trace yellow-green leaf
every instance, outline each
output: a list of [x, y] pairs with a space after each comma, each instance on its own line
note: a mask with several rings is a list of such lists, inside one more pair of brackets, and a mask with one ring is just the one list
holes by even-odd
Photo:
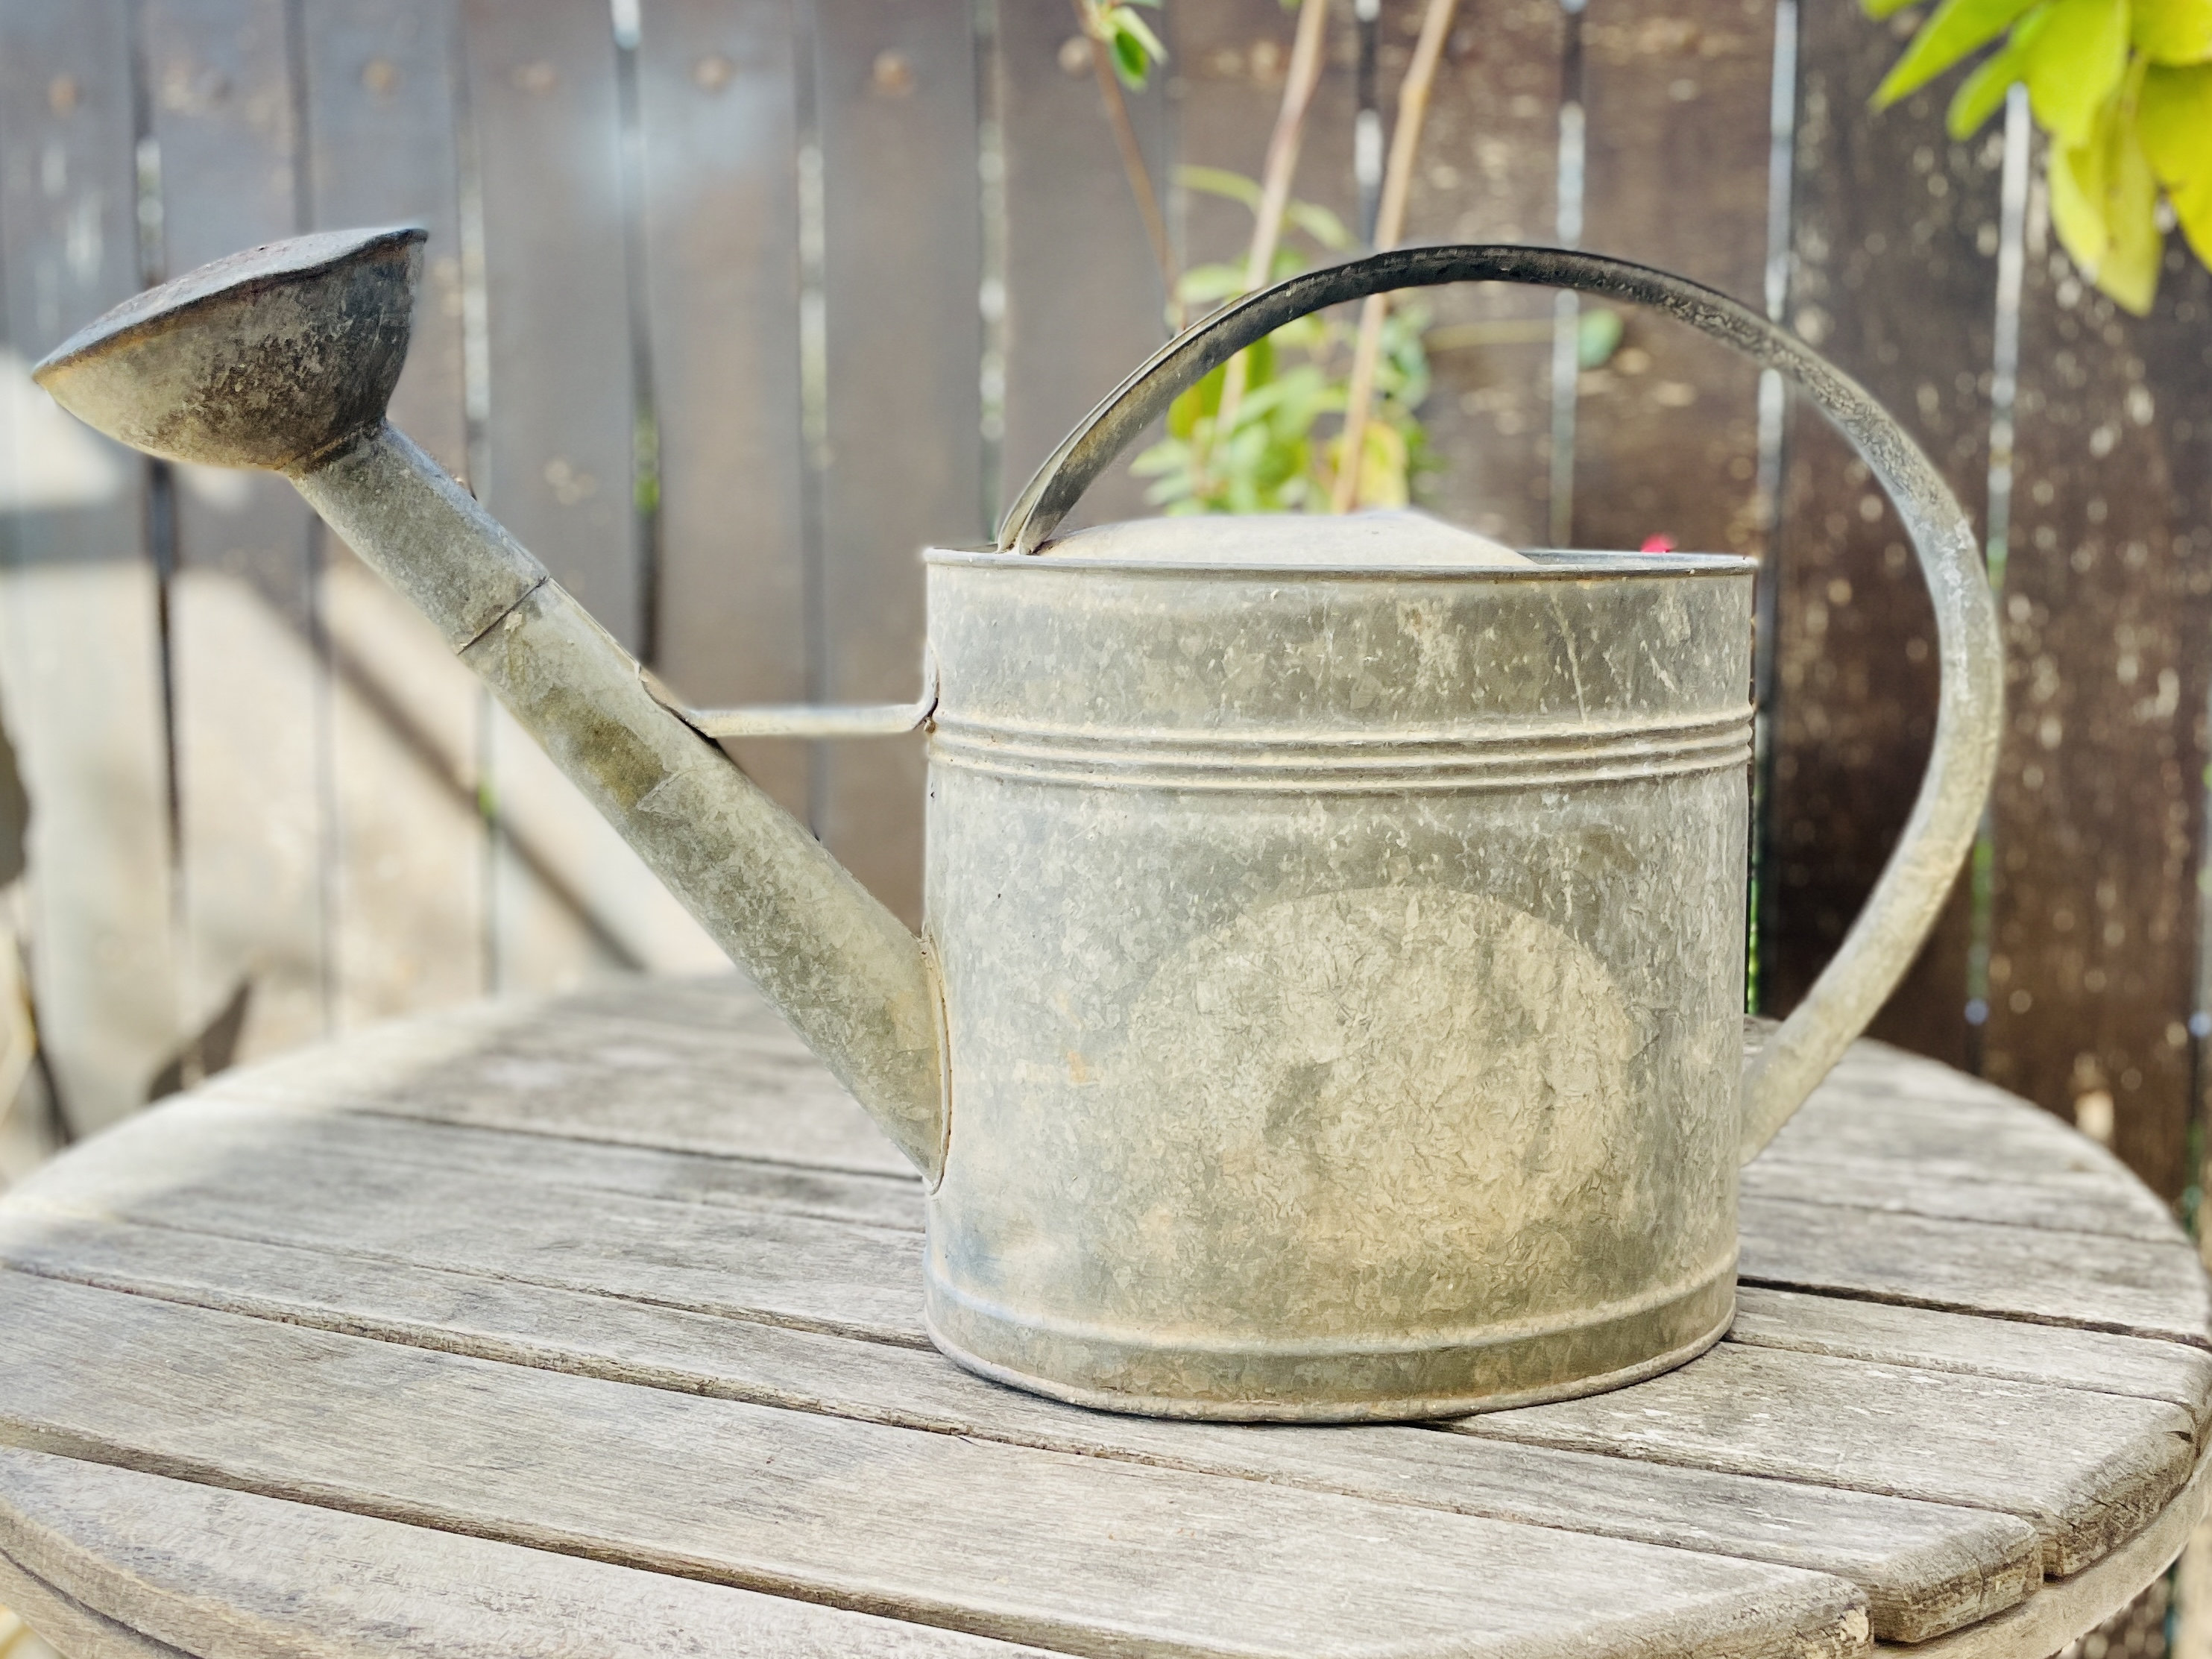
[[2068, 254], [2083, 270], [2094, 272], [2110, 248], [2111, 236], [2105, 217], [2105, 147], [2092, 143], [2073, 147], [2053, 144], [2049, 149], [2046, 171], [2053, 227]]
[[[1885, 107], [1911, 94], [2007, 29], [2034, 4], [2034, 0], [1944, 0], [1878, 88], [1874, 100], [1877, 107]], [[2083, 0], [2057, 0], [2060, 6], [2080, 4]], [[2127, 0], [2114, 0], [2124, 9]], [[2123, 41], [2124, 45], [2124, 15], [2123, 11]]]
[[2146, 71], [2137, 101], [2137, 125], [2140, 138], [2153, 170], [2170, 187], [2212, 176], [2212, 64], [2186, 68], [2153, 66]]
[[2152, 66], [2145, 72], [2136, 103], [2136, 131], [2148, 161], [2157, 179], [2164, 185], [2185, 236], [2202, 260], [2212, 264], [2212, 64], [2183, 68]]
[[2109, 122], [2106, 221], [2112, 244], [2096, 271], [2097, 285], [2122, 306], [2138, 315], [2148, 313], [2154, 298], [2164, 249], [2164, 237], [2156, 222], [2158, 185], [2133, 125], [2117, 112]]
[[2118, 87], [2128, 61], [2129, 0], [2056, 0], [2047, 20], [2024, 46], [2024, 76], [2037, 119], [2060, 145], [2077, 146], [2089, 140], [2100, 114]]
[[1947, 130], [1953, 139], [1964, 140], [1980, 129], [2003, 103], [2010, 87], [2023, 79], [2024, 67], [2020, 37], [2035, 19], [2024, 20], [2012, 43], [1985, 58], [1961, 82], [1950, 102], [1946, 117]]
[[2134, 46], [2151, 63], [2164, 64], [2195, 64], [2212, 58], [2212, 0], [2134, 0], [2131, 30]]
[[2185, 237], [2200, 261], [2212, 267], [2212, 173], [2209, 173], [2180, 186], [2169, 186], [2168, 196]]
[[2155, 294], [2164, 241], [2156, 222], [2158, 184], [2132, 118], [2133, 96], [2116, 96], [2096, 113], [2087, 141], [2077, 146], [2051, 148], [2048, 171], [2052, 222], [2067, 252], [2099, 288], [2124, 307], [2141, 315], [2148, 311]]
[[1919, 0], [1863, 0], [1863, 9], [1869, 18], [1876, 21], [1883, 21], [1916, 3]]

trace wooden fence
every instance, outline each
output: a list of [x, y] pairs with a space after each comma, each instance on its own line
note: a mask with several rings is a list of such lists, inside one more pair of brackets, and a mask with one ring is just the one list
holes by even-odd
[[[0, 273], [21, 465], [0, 516], [0, 695], [33, 799], [30, 936], [40, 1015], [64, 1103], [81, 1127], [131, 1109], [183, 1043], [247, 992], [241, 1053], [263, 1052], [404, 1010], [624, 966], [703, 966], [713, 951], [417, 625], [272, 480], [143, 466], [41, 412], [19, 368], [145, 281], [295, 229], [418, 218], [433, 232], [422, 316], [395, 413], [629, 644], [695, 702], [903, 699], [916, 683], [922, 543], [973, 541], [1053, 441], [1163, 333], [1164, 290], [1065, 0], [0, 0]], [[1462, 0], [1427, 128], [1407, 223], [1413, 239], [1564, 240], [1671, 267], [1781, 313], [1916, 428], [1996, 542], [2014, 678], [2004, 763], [1978, 870], [1879, 1029], [2097, 1127], [2167, 1196], [2189, 1185], [2201, 1012], [2198, 901], [2212, 605], [2212, 283], [2175, 252], [2155, 316], [2130, 319], [2083, 288], [2053, 245], [2024, 122], [1953, 144], [1929, 97], [1875, 117], [1867, 98], [1901, 37], [1849, 6], [1786, 0]], [[1838, 940], [1903, 821], [1925, 751], [1934, 689], [1929, 613], [1894, 520], [1841, 445], [1742, 367], [1670, 326], [1635, 317], [1607, 365], [1580, 374], [1553, 349], [1551, 295], [1480, 290], [1432, 300], [1440, 334], [1426, 417], [1445, 465], [1433, 504], [1446, 515], [1519, 541], [1757, 551], [1768, 560], [1760, 994], [1786, 1008]], [[1167, 0], [1168, 68], [1131, 111], [1155, 179], [1188, 161], [1256, 173], [1288, 59], [1291, 17], [1273, 0]], [[921, 757], [911, 740], [748, 749], [747, 765], [896, 908], [916, 908]], [[1353, 216], [1360, 47], [1346, 0], [1310, 120], [1297, 193]], [[1247, 230], [1234, 204], [1166, 191], [1182, 261], [1233, 257]], [[1382, 0], [1371, 61], [1384, 122], [1417, 20], [1413, 0]], [[1094, 516], [1142, 510], [1126, 476], [1098, 491]]]

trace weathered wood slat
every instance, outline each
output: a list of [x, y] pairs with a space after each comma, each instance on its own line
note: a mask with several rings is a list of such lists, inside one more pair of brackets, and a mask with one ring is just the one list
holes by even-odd
[[[0, 1537], [20, 1577], [29, 1562], [98, 1603], [118, 1656], [280, 1652], [325, 1659], [387, 1659], [387, 1656], [530, 1656], [586, 1650], [617, 1659], [670, 1659], [682, 1654], [772, 1652], [800, 1659], [908, 1655], [957, 1659], [1014, 1659], [1037, 1650], [793, 1600], [563, 1555], [20, 1449], [0, 1450]], [[0, 1564], [0, 1592], [15, 1603], [14, 1580]], [[46, 1629], [43, 1604], [28, 1604], [33, 1620]], [[85, 1646], [85, 1659], [103, 1659], [109, 1649]], [[40, 1577], [44, 1595], [63, 1595]]]
[[[1927, 757], [1938, 682], [1932, 613], [1900, 524], [1863, 467], [1814, 410], [1793, 403], [1784, 433], [1788, 463], [1771, 571], [1779, 624], [1765, 913], [1762, 919], [1761, 997], [1771, 1011], [1786, 1013], [1802, 999], [1862, 905], [1903, 825]], [[1873, 116], [1870, 96], [1900, 48], [1894, 36], [1845, 9], [1808, 4], [1799, 9], [1798, 106], [1794, 138], [1789, 320], [1799, 333], [1866, 386], [1925, 447], [1978, 526], [1986, 495], [2001, 145], [1951, 143], [1942, 134], [1942, 96], [1932, 89]], [[1954, 1064], [1965, 1065], [1970, 903], [1963, 880], [1914, 968], [1875, 1023], [1877, 1033]]]
[[[1386, 1644], [1400, 1651], [1460, 1651], [1478, 1630], [1488, 1652], [1534, 1654], [1572, 1643], [1583, 1653], [1853, 1654], [1867, 1645], [1866, 1609], [1856, 1589], [1826, 1576], [1245, 1481], [1191, 1475], [551, 1374], [8, 1275], [0, 1285], [14, 1340], [0, 1356], [0, 1423], [18, 1443], [436, 1527], [1091, 1654], [1310, 1652], [1315, 1646]], [[1601, 1607], [1578, 1594], [1595, 1572], [1611, 1587]], [[253, 1377], [253, 1418], [236, 1413], [238, 1389]], [[160, 1367], [115, 1364], [124, 1353], [165, 1355]]]
[[2027, 1517], [2043, 1535], [2045, 1571], [2057, 1577], [2079, 1571], [2139, 1532], [2182, 1488], [2197, 1461], [2193, 1424], [2189, 1414], [2159, 1402], [1915, 1368], [1891, 1367], [1725, 1343], [1691, 1365], [1623, 1392], [1460, 1419], [1457, 1431], [1727, 1470], [2002, 1510]]
[[2005, 1227], [1747, 1197], [1741, 1205], [1741, 1276], [1752, 1283], [1975, 1312], [2211, 1346], [2203, 1271], [2191, 1248], [2020, 1227]]
[[93, 1610], [24, 1569], [6, 1555], [0, 1553], [0, 1599], [52, 1644], [74, 1659], [193, 1659], [193, 1656], [157, 1642]]
[[[485, 830], [477, 799], [477, 734], [483, 694], [430, 626], [325, 533], [321, 601], [331, 674], [331, 768], [337, 823], [334, 889], [335, 1019], [342, 1028], [466, 1000], [485, 989]], [[299, 9], [312, 225], [320, 229], [413, 221], [428, 228], [423, 282], [407, 361], [392, 404], [392, 419], [456, 477], [467, 473], [458, 115], [462, 69], [456, 0], [310, 0]]]
[[[106, 1158], [74, 1160], [34, 1180], [21, 1201], [66, 1212], [103, 1214], [189, 1231], [229, 1234], [467, 1272], [922, 1347], [927, 1342], [916, 1305], [921, 1242], [913, 1233], [832, 1219], [765, 1206], [747, 1212], [603, 1190], [589, 1197], [590, 1230], [577, 1234], [578, 1193], [520, 1182], [504, 1187], [495, 1215], [483, 1212], [482, 1170], [369, 1162], [345, 1141], [319, 1148], [317, 1120], [240, 1115], [236, 1141], [196, 1133], [197, 1110], [132, 1125]], [[1637, 1398], [1665, 1405], [1670, 1389], [1692, 1389], [1680, 1410], [1702, 1412], [1717, 1459], [1738, 1431], [1793, 1448], [1798, 1459], [1785, 1468], [1721, 1467], [2021, 1510], [2043, 1527], [2057, 1571], [2071, 1571], [2115, 1541], [2179, 1484], [2195, 1417], [2149, 1401], [2061, 1392], [1931, 1370], [1912, 1373], [1810, 1355], [1747, 1349], [1645, 1385]], [[2106, 1430], [2085, 1435], [2093, 1468], [2060, 1458], [2025, 1472], [2002, 1450], [1977, 1464], [1981, 1438], [1953, 1432], [1960, 1416], [2009, 1420], [2048, 1438], [2066, 1407]], [[1838, 1424], [1824, 1395], [1868, 1390], [1896, 1427], [1914, 1425], [1911, 1450], [1836, 1437]], [[871, 1182], [858, 1200], [910, 1216], [911, 1189]], [[1930, 1464], [1955, 1459], [1956, 1491], [1930, 1491]], [[1644, 1442], [1609, 1426], [1604, 1449], [1644, 1455]], [[2100, 1503], [2087, 1517], [2062, 1526], [2054, 1517], [2080, 1515], [2092, 1487]], [[2160, 1424], [2179, 1426], [2179, 1449], [2159, 1440]], [[2126, 1468], [2104, 1468], [2123, 1446], [2135, 1447]]]
[[1055, 1449], [1218, 1473], [1803, 1567], [1846, 1577], [1866, 1592], [1875, 1635], [1916, 1640], [1987, 1616], [2034, 1590], [2041, 1577], [2039, 1542], [2031, 1528], [2009, 1516], [1863, 1494], [1399, 1428], [1250, 1431], [1079, 1412], [978, 1380], [931, 1352], [767, 1325], [745, 1325], [627, 1298], [612, 1300], [503, 1279], [114, 1223], [46, 1215], [0, 1219], [0, 1261], [42, 1274], [235, 1312], [549, 1369]]
[[[88, 1132], [135, 1109], [179, 1037], [159, 587], [145, 536], [145, 463], [88, 433], [79, 433], [88, 465], [70, 495], [0, 508], [0, 698], [33, 811], [27, 836], [33, 974], [43, 1045], [76, 1128]], [[7, 338], [17, 372], [139, 286], [129, 6], [122, 0], [88, 0], [68, 6], [11, 0], [0, 14], [0, 249]]]
[[[798, 127], [799, 68], [811, 47], [797, 9], [772, 1], [661, 0], [641, 32], [636, 59], [643, 171], [643, 233], [659, 484], [656, 669], [697, 707], [805, 702], [810, 693], [801, 393]], [[788, 809], [804, 817], [809, 808], [809, 746], [787, 740], [735, 746], [742, 765]]]
[[82, 1163], [42, 1170], [23, 1187], [26, 1200], [190, 1231], [233, 1234], [620, 1296], [732, 1316], [927, 1346], [921, 1316], [921, 1235], [764, 1207], [738, 1215], [716, 1207], [519, 1185], [501, 1194], [495, 1215], [487, 1210], [484, 1177], [406, 1165], [378, 1170], [272, 1146], [248, 1160], [114, 1167], [114, 1185], [98, 1182]]
[[2140, 1186], [2120, 1187], [2100, 1173], [2075, 1171], [2042, 1180], [1989, 1179], [1967, 1158], [1901, 1170], [1891, 1160], [1837, 1158], [1831, 1161], [1763, 1158], [1744, 1170], [1741, 1191], [1754, 1197], [1833, 1205], [2171, 1243], [2183, 1237], [2170, 1212]]
[[[171, 592], [176, 786], [179, 802], [182, 1010], [188, 1030], [198, 1030], [250, 986], [238, 1053], [245, 1058], [293, 1047], [330, 1031], [330, 887], [334, 838], [327, 785], [326, 670], [319, 648], [319, 543], [313, 514], [285, 480], [270, 474], [176, 466], [176, 576]], [[148, 0], [141, 21], [150, 134], [160, 148], [163, 262], [171, 275], [302, 228], [304, 147], [296, 123], [290, 9], [283, 0]]]
[[[871, 0], [815, 0], [817, 145], [820, 157], [824, 344], [817, 690], [827, 702], [905, 702], [918, 694], [923, 639], [922, 546], [972, 544], [984, 534], [979, 375], [981, 242], [972, 9], [966, 0], [909, 0], [889, 8]], [[920, 922], [925, 765], [920, 741], [908, 738], [821, 744], [814, 830], [865, 884], [912, 925]]]
[[1737, 1316], [1728, 1340], [1734, 1342], [1865, 1360], [2138, 1396], [2172, 1403], [2189, 1414], [2201, 1436], [2212, 1421], [2212, 1356], [2176, 1343], [2041, 1326], [1884, 1304], [1743, 1286], [1739, 1290]]
[[2002, 602], [2009, 679], [2005, 740], [1990, 806], [1996, 864], [1985, 1068], [1990, 1078], [2069, 1118], [2078, 1100], [2101, 1093], [2113, 1104], [2114, 1147], [2160, 1196], [2172, 1200], [2195, 1178], [2186, 1145], [2194, 1115], [2187, 1023], [2197, 998], [2207, 682], [2212, 676], [2212, 581], [2205, 561], [2212, 512], [2211, 274], [2173, 242], [2154, 314], [2136, 322], [2085, 286], [2038, 212], [2030, 214], [2021, 306], [2013, 520]]
[[[223, 1079], [225, 1092], [280, 1103], [313, 1098], [321, 1106], [569, 1136], [577, 1139], [722, 1154], [884, 1175], [910, 1176], [912, 1168], [798, 1040], [748, 988], [732, 992], [732, 1017], [725, 1031], [625, 1015], [606, 1017], [578, 1002], [558, 1003], [564, 1017], [544, 1022], [544, 1005], [520, 1000], [479, 1006], [360, 1034], [343, 1047], [282, 1058]], [[643, 1002], [687, 994], [655, 984], [635, 993]]]
[[[1587, 171], [1583, 246], [1679, 271], [1756, 306], [1761, 295], [1767, 233], [1766, 163], [1770, 143], [1773, 9], [1746, 0], [1627, 0], [1587, 12], [1582, 21]], [[1682, 549], [1738, 553], [1756, 545], [1756, 370], [1744, 359], [1648, 313], [1629, 313], [1625, 348], [1604, 370], [1583, 376], [1577, 395], [1573, 546], [1634, 549], [1661, 535]], [[1698, 212], [1684, 212], [1682, 191], [1694, 179]]]
[[1979, 1626], [1911, 1649], [1917, 1659], [2039, 1659], [2060, 1650], [2131, 1603], [2179, 1555], [2201, 1522], [2212, 1492], [2212, 1456], [2201, 1459], [2185, 1491], [2126, 1546], [2071, 1579], [2051, 1584], [2027, 1601]]

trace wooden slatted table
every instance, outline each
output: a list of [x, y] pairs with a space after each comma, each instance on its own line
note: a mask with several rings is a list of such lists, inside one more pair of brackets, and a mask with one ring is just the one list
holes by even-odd
[[2032, 1108], [1933, 1064], [1863, 1043], [1744, 1181], [1741, 1310], [1731, 1338], [1687, 1368], [1612, 1395], [1429, 1426], [1266, 1429], [1147, 1421], [1070, 1409], [969, 1377], [930, 1350], [919, 1324], [920, 1193], [895, 1154], [759, 1002], [732, 981], [683, 981], [415, 1020], [224, 1078], [70, 1153], [0, 1206], [0, 1597], [77, 1659], [154, 1656], [1089, 1654], [1845, 1655], [1882, 1645], [2039, 1659], [2124, 1603], [2171, 1560], [2204, 1506], [2212, 1383], [2204, 1274], [2163, 1208], [2103, 1151]]

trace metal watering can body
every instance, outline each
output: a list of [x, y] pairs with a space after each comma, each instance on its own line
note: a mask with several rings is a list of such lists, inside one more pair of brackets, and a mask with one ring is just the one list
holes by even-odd
[[[1175, 520], [1074, 535], [1048, 555], [930, 554], [931, 636], [940, 688], [931, 739], [926, 932], [941, 972], [951, 1064], [951, 1139], [930, 1213], [927, 1313], [939, 1344], [980, 1370], [1085, 1403], [1158, 1412], [1301, 1417], [1438, 1414], [1622, 1382], [1678, 1362], [1718, 1337], [1732, 1314], [1747, 829], [1752, 567], [1741, 560], [1554, 556], [1508, 567], [1411, 563], [1401, 550], [1443, 528], [1395, 514], [1379, 523], [1246, 521], [1247, 564], [1145, 556], [1192, 542]], [[1285, 564], [1282, 549], [1322, 541], [1340, 550], [1327, 568]]]
[[[1161, 349], [1065, 441], [1013, 508], [996, 550], [927, 553], [932, 689], [912, 710], [702, 714], [678, 706], [381, 413], [404, 354], [419, 230], [307, 237], [225, 260], [131, 301], [65, 344], [35, 371], [65, 407], [152, 453], [284, 470], [340, 534], [420, 605], [883, 1124], [929, 1185], [927, 1313], [940, 1347], [984, 1374], [1085, 1404], [1169, 1415], [1338, 1420], [1437, 1416], [1595, 1390], [1678, 1364], [1720, 1337], [1733, 1314], [1735, 1168], [1784, 1121], [1902, 975], [1969, 845], [1993, 763], [2001, 680], [1994, 617], [1971, 531], [1926, 459], [1864, 394], [1790, 337], [1717, 295], [1615, 260], [1526, 247], [1410, 248], [1309, 273], [1243, 301]], [[1747, 1067], [1741, 1053], [1753, 565], [1719, 556], [1510, 553], [1417, 515], [1127, 524], [1046, 541], [1085, 484], [1182, 388], [1286, 319], [1364, 294], [1455, 279], [1541, 282], [1644, 301], [1731, 341], [1801, 383], [1898, 498], [1935, 595], [1945, 678], [1935, 757], [1903, 844], [1828, 975]], [[931, 733], [925, 930], [917, 941], [705, 739], [750, 730], [825, 736], [926, 719]]]

